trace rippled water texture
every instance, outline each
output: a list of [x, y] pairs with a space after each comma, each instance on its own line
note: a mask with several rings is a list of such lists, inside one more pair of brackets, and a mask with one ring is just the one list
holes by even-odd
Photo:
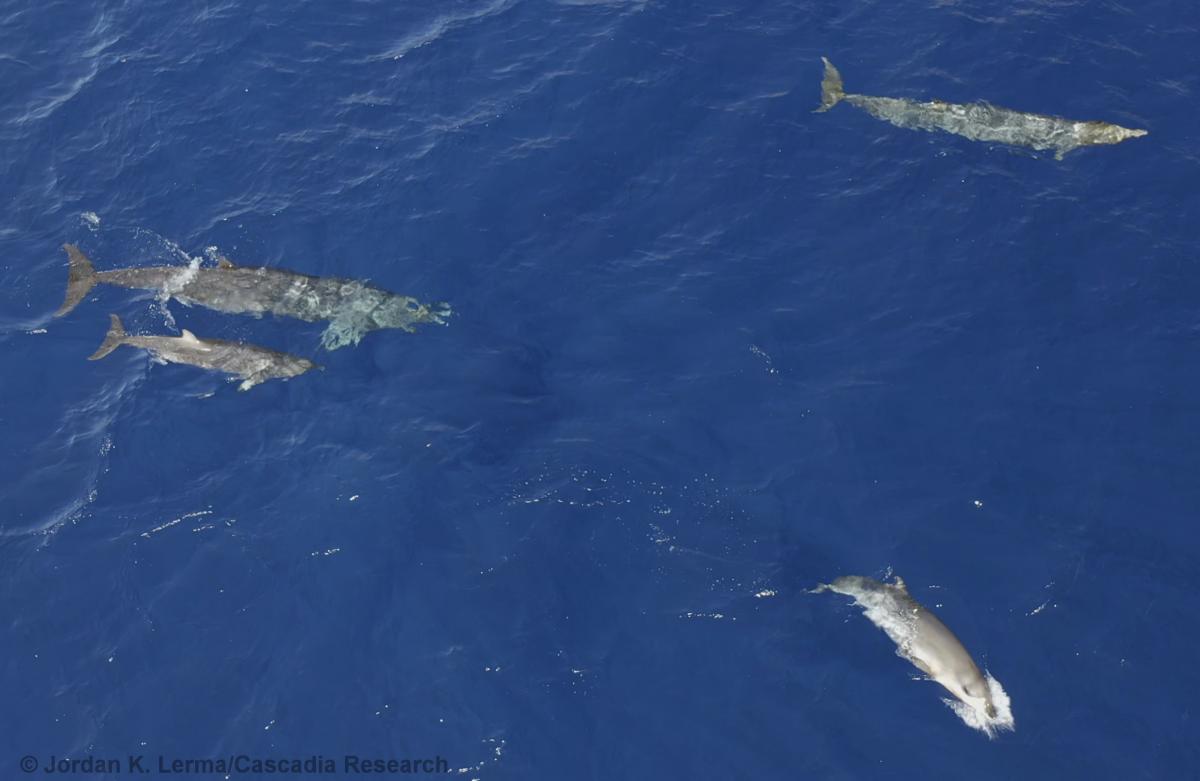
[[[1185, 778], [1196, 767], [1197, 481], [1197, 61], [1195, 12], [1169, 2], [603, 2], [536, 0], [316, 3], [49, 2], [0, 4], [0, 778], [16, 777], [23, 757], [439, 756], [464, 778]], [[322, 323], [229, 315], [104, 285], [62, 319], [67, 242], [79, 244], [101, 270], [217, 259], [357, 280], [454, 309], [446, 327], [369, 332], [354, 348], [321, 350]], [[1017, 728], [992, 741], [965, 726], [847, 601], [804, 594], [819, 581], [894, 572], [943, 620], [1008, 692]], [[845, 105], [817, 115], [824, 55], [860, 94], [993, 105], [1150, 130], [1148, 137], [1054, 156], [894, 126]], [[318, 361], [325, 369], [239, 393], [222, 376], [124, 349], [91, 363], [114, 312], [131, 332], [242, 340]]]

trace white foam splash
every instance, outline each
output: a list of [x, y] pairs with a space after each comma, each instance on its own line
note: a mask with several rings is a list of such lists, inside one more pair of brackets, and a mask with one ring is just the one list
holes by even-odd
[[201, 258], [190, 258], [187, 266], [180, 269], [177, 273], [170, 275], [166, 281], [161, 292], [164, 298], [169, 298], [180, 292], [197, 277], [200, 266]]
[[491, 744], [492, 748], [490, 753], [490, 757], [484, 759], [474, 765], [456, 768], [455, 773], [462, 775], [470, 775], [472, 781], [479, 781], [480, 777], [477, 773], [483, 770], [489, 760], [493, 763], [497, 763], [501, 761], [504, 750], [506, 746], [506, 739], [502, 738], [488, 738], [481, 741], [485, 744]]
[[[200, 268], [201, 258], [190, 258], [187, 266], [180, 268], [178, 272], [169, 276], [156, 298], [159, 310], [167, 327], [175, 331], [178, 327], [168, 306], [169, 300], [183, 290], [189, 283], [195, 279]], [[187, 304], [186, 300], [181, 297], [180, 301]]]
[[865, 617], [886, 634], [897, 646], [896, 654], [908, 660], [907, 651], [915, 637], [915, 617], [902, 607], [891, 592], [880, 590], [848, 593], [863, 610]]
[[187, 513], [177, 518], [168, 521], [148, 531], [141, 534], [142, 537], [147, 538], [154, 534], [158, 533], [189, 519], [211, 515], [214, 513], [210, 508], [206, 510], [198, 511]]
[[767, 372], [770, 374], [777, 374], [779, 373], [778, 369], [774, 367], [772, 358], [763, 350], [756, 345], [750, 345], [750, 352], [758, 357], [763, 359], [766, 365]]
[[153, 232], [142, 229], [138, 229], [135, 235], [139, 236], [147, 234], [163, 246], [169, 252], [173, 254], [181, 260], [191, 262], [195, 261], [181, 245], [174, 241]]
[[1013, 716], [1009, 697], [999, 682], [989, 673], [985, 674], [996, 716], [990, 717], [985, 713], [963, 702], [947, 698], [942, 698], [943, 702], [956, 713], [965, 724], [986, 734], [989, 739], [994, 739], [999, 731], [1015, 731], [1015, 721]]

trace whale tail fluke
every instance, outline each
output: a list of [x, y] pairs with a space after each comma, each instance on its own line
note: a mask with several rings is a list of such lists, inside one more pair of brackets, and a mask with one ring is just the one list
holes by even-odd
[[822, 87], [821, 104], [815, 111], [816, 113], [827, 111], [843, 99], [845, 94], [841, 75], [835, 66], [826, 58], [822, 57], [824, 65], [824, 74], [821, 87]]
[[128, 336], [124, 329], [121, 321], [117, 315], [111, 313], [110, 318], [110, 328], [103, 342], [96, 352], [89, 356], [89, 360], [97, 360], [106, 356], [114, 350], [124, 342]]
[[95, 270], [87, 256], [75, 245], [67, 243], [64, 247], [68, 255], [69, 267], [68, 285], [64, 302], [55, 313], [56, 317], [65, 315], [78, 305], [96, 283], [97, 277]]

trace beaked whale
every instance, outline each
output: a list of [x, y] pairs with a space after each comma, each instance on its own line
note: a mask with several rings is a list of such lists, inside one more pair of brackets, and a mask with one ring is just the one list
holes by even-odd
[[827, 111], [843, 100], [862, 109], [876, 117], [899, 127], [929, 131], [940, 130], [973, 140], [1029, 147], [1038, 150], [1055, 150], [1056, 159], [1061, 160], [1066, 153], [1080, 147], [1104, 144], [1115, 144], [1130, 138], [1147, 136], [1148, 130], [1127, 128], [1101, 121], [1076, 121], [1053, 116], [1020, 112], [991, 105], [987, 103], [955, 104], [934, 100], [923, 102], [905, 99], [851, 94], [844, 92], [841, 74], [827, 58], [822, 57], [824, 68], [821, 103], [816, 112]]
[[110, 328], [101, 346], [88, 359], [100, 360], [121, 345], [128, 345], [145, 349], [161, 361], [188, 365], [220, 371], [242, 379], [239, 390], [245, 391], [269, 379], [294, 377], [315, 368], [316, 364], [306, 359], [251, 344], [210, 339], [201, 339], [185, 329], [180, 337], [128, 335], [117, 315], [111, 314]]
[[412, 333], [419, 323], [444, 324], [451, 311], [446, 304], [425, 305], [411, 297], [394, 294], [355, 280], [312, 276], [275, 268], [249, 268], [237, 266], [223, 257], [216, 268], [202, 268], [189, 266], [128, 268], [97, 272], [88, 258], [75, 244], [65, 244], [69, 262], [69, 277], [65, 300], [54, 315], [61, 316], [71, 311], [97, 283], [159, 291], [188, 305], [196, 304], [225, 313], [262, 315], [266, 313], [297, 318], [309, 322], [329, 320], [330, 324], [322, 336], [322, 344], [328, 351], [359, 342], [367, 331], [385, 328], [398, 328]]
[[995, 679], [982, 673], [962, 643], [942, 621], [910, 595], [903, 580], [896, 576], [891, 584], [861, 576], [845, 576], [813, 589], [813, 593], [828, 591], [852, 597], [869, 620], [885, 632], [897, 646], [896, 653], [910, 662], [929, 678], [945, 687], [959, 702], [944, 700], [968, 724], [994, 737], [997, 730], [1014, 730], [1014, 723], [1007, 695]]

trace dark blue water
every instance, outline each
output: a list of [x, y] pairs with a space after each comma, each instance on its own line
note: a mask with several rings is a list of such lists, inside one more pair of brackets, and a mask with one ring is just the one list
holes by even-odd
[[[0, 4], [0, 777], [20, 778], [20, 757], [148, 758], [299, 757], [344, 757], [445, 757], [457, 777], [486, 779], [893, 778], [1184, 778], [1196, 773], [1199, 419], [1197, 15], [1187, 3], [1059, 0], [823, 3], [492, 0], [404, 3], [51, 2]], [[213, 246], [239, 263], [350, 277], [455, 308], [449, 327], [370, 333], [357, 348], [320, 352], [321, 324], [225, 315], [102, 286], [65, 319], [51, 318], [65, 291], [64, 241], [79, 243], [101, 269], [183, 262]], [[884, 575], [891, 569], [950, 625], [1010, 694], [1017, 729], [992, 741], [965, 726], [844, 598], [803, 592], [840, 574]], [[993, 104], [1149, 129], [1149, 137], [1054, 156], [895, 128], [847, 105], [818, 115], [821, 54], [837, 63], [851, 92]], [[130, 347], [90, 364], [112, 311], [133, 331], [245, 340], [317, 359], [327, 369], [239, 393], [218, 374], [154, 363]]]

